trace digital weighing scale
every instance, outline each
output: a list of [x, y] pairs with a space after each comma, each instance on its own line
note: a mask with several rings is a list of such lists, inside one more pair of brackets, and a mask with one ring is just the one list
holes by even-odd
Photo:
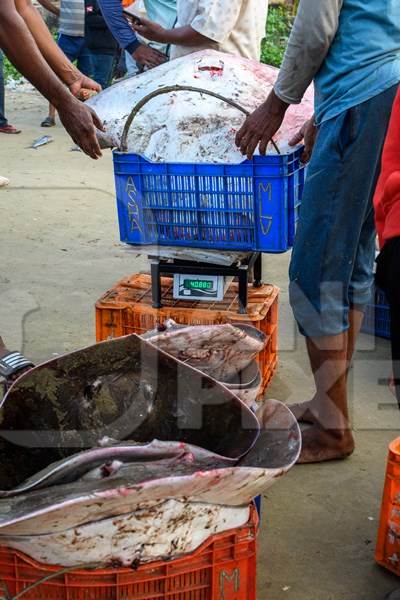
[[179, 300], [179, 299], [186, 300], [190, 299], [207, 302], [214, 301], [222, 301], [227, 290], [234, 277], [226, 277], [222, 275], [207, 275], [185, 274], [178, 273], [174, 275], [173, 298]]
[[238, 293], [239, 313], [243, 314], [247, 313], [248, 282], [250, 273], [254, 287], [260, 287], [262, 283], [262, 253], [250, 253], [245, 260], [238, 261], [229, 266], [174, 259], [164, 259], [154, 256], [149, 256], [151, 268], [152, 290], [152, 307], [157, 308], [162, 308], [161, 279], [161, 274], [174, 275], [174, 285], [173, 296], [175, 300], [199, 302], [217, 302], [222, 301], [227, 288], [234, 277], [238, 278], [239, 288]]

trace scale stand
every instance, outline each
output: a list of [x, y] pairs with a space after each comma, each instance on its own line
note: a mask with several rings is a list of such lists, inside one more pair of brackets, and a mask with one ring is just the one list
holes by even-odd
[[[202, 276], [210, 277], [201, 282], [201, 286], [207, 286], [207, 281], [213, 278], [230, 277], [237, 277], [239, 284], [239, 314], [246, 314], [247, 310], [249, 273], [253, 272], [253, 287], [260, 287], [262, 284], [262, 254], [258, 252], [249, 254], [248, 258], [239, 263], [235, 263], [230, 266], [217, 265], [173, 259], [173, 262], [153, 256], [149, 256], [151, 267], [152, 291], [152, 304], [153, 308], [162, 308], [161, 279], [161, 274], [176, 275], [186, 275], [189, 282], [191, 281], [192, 289], [205, 289], [204, 287], [200, 287], [199, 280]], [[200, 298], [186, 297], [183, 295], [179, 298], [189, 300], [206, 300], [206, 298]], [[215, 297], [207, 301], [219, 301]]]

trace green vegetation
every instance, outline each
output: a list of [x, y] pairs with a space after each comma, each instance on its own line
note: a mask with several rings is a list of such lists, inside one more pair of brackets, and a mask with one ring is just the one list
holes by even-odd
[[288, 38], [289, 37], [293, 21], [293, 9], [284, 7], [271, 7], [269, 11], [266, 30], [266, 38], [263, 40], [261, 60], [265, 63], [279, 68], [283, 59]]
[[21, 75], [5, 56], [4, 57], [4, 71], [5, 81], [6, 83], [11, 79], [18, 81], [22, 79]]

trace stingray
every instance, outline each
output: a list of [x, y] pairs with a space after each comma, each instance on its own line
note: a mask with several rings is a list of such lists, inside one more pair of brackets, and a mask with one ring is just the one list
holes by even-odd
[[[263, 103], [276, 82], [278, 72], [276, 68], [258, 62], [212, 50], [203, 50], [164, 64], [130, 79], [124, 80], [110, 87], [88, 101], [104, 124], [105, 131], [98, 134], [102, 146], [121, 148], [124, 128], [132, 109], [149, 98], [136, 115], [129, 132], [127, 143], [129, 151], [141, 154], [154, 162], [241, 163], [243, 158], [234, 141], [236, 131], [240, 129], [245, 119], [243, 110], [251, 112]], [[301, 105], [291, 105], [275, 140], [282, 152], [292, 151], [288, 147], [288, 142], [313, 114], [313, 91], [312, 86], [306, 93]], [[235, 104], [231, 104], [209, 94], [182, 90], [176, 92], [176, 86], [196, 88], [216, 94]], [[220, 76], [215, 77], [210, 69], [200, 69], [205, 62], [209, 66], [214, 64], [223, 66]], [[154, 93], [164, 92], [169, 89], [168, 93], [153, 97]], [[275, 152], [271, 145], [267, 152]]]
[[[287, 407], [276, 401], [270, 401], [258, 413], [261, 431], [256, 442], [245, 455], [230, 462], [203, 449], [198, 449], [193, 446], [185, 448], [183, 454], [169, 457], [153, 462], [140, 462], [122, 463], [107, 477], [88, 477], [79, 472], [79, 480], [42, 489], [38, 487], [32, 491], [0, 500], [0, 536], [31, 535], [45, 535], [57, 533], [95, 521], [100, 521], [111, 516], [131, 513], [143, 506], [172, 499], [181, 500], [190, 503], [223, 504], [227, 506], [242, 506], [264, 491], [293, 466], [299, 455], [301, 444], [300, 430], [294, 417]], [[172, 447], [171, 442], [163, 442], [166, 448]], [[87, 468], [87, 474], [94, 473]]]
[[174, 357], [196, 368], [217, 380], [228, 382], [238, 378], [238, 374], [246, 368], [258, 355], [264, 349], [267, 337], [253, 326], [225, 324], [219, 325], [209, 325], [178, 327], [173, 322], [168, 324], [167, 330], [162, 332], [153, 332], [146, 337], [150, 342]]
[[[118, 559], [124, 565], [135, 559], [144, 561], [191, 551], [204, 539], [198, 532], [202, 525], [216, 531], [244, 524], [247, 518], [246, 505], [290, 469], [299, 456], [301, 444], [300, 430], [294, 416], [283, 404], [271, 400], [255, 415], [236, 397], [216, 381], [136, 336], [132, 335], [96, 345], [53, 360], [32, 370], [19, 379], [8, 392], [1, 406], [2, 437], [0, 441], [1, 458], [0, 543], [23, 551], [49, 564], [89, 564], [94, 558], [105, 565]], [[164, 534], [154, 546], [154, 533], [158, 526]], [[138, 526], [138, 520], [144, 515], [146, 520], [141, 530]]]
[[238, 459], [248, 452], [256, 442], [260, 432], [258, 420], [241, 401], [213, 379], [176, 359], [135, 335], [101, 343], [52, 360], [33, 369], [21, 377], [6, 394], [0, 407], [0, 490], [7, 492], [16, 488], [53, 463], [70, 457], [80, 451], [100, 446], [99, 440], [107, 437], [120, 442], [127, 440], [146, 445], [155, 439], [192, 444], [228, 459]]

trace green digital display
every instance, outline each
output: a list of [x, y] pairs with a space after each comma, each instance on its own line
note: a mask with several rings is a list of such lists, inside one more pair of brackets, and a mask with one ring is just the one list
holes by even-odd
[[213, 290], [213, 281], [209, 280], [197, 280], [185, 279], [184, 282], [184, 287], [185, 289], [194, 290]]

